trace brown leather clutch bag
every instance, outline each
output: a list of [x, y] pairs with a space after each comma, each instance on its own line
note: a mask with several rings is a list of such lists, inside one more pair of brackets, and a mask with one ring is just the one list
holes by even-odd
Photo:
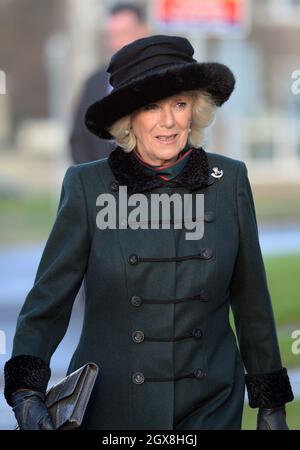
[[87, 364], [78, 369], [67, 376], [48, 390], [46, 395], [45, 402], [51, 416], [53, 422], [56, 429], [64, 430], [77, 428], [81, 425], [99, 370], [98, 366], [94, 363], [87, 363]]

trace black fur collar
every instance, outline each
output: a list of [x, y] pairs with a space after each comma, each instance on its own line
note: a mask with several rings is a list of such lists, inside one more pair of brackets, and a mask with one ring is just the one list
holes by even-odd
[[[117, 147], [109, 156], [108, 161], [110, 167], [119, 185], [126, 185], [128, 194], [145, 191], [165, 185], [165, 182], [159, 178], [156, 174], [152, 175], [145, 171], [142, 166], [132, 152], [126, 153], [121, 147]], [[208, 186], [214, 182], [214, 178], [209, 175], [209, 166], [206, 152], [201, 148], [193, 148], [188, 160], [181, 172], [170, 182], [172, 186], [182, 186], [191, 190]]]

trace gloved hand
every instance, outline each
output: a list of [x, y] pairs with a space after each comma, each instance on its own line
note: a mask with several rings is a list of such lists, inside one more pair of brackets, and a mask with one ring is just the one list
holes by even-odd
[[13, 410], [18, 423], [21, 430], [53, 430], [54, 428], [52, 421], [47, 408], [44, 403], [45, 395], [40, 392], [27, 389], [18, 391], [12, 394], [12, 400]]
[[285, 406], [281, 407], [273, 408], [268, 409], [266, 408], [260, 408], [258, 413], [257, 422], [257, 430], [289, 430], [289, 429], [286, 423], [286, 415]]

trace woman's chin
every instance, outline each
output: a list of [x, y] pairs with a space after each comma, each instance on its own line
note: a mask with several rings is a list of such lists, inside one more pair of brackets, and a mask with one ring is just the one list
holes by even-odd
[[172, 152], [169, 148], [169, 150], [161, 151], [156, 153], [157, 158], [167, 162], [171, 160], [176, 160], [180, 151], [179, 149], [174, 149]]
[[155, 148], [156, 148], [158, 153], [162, 155], [170, 155], [170, 157], [175, 157], [180, 152], [182, 148], [180, 144], [177, 142], [173, 143], [175, 144], [165, 145], [158, 142], [157, 144], [156, 142]]

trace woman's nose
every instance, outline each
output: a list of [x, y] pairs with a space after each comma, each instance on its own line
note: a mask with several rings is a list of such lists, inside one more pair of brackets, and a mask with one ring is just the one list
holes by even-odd
[[160, 120], [162, 126], [171, 127], [174, 125], [175, 121], [173, 112], [171, 108], [162, 108]]

